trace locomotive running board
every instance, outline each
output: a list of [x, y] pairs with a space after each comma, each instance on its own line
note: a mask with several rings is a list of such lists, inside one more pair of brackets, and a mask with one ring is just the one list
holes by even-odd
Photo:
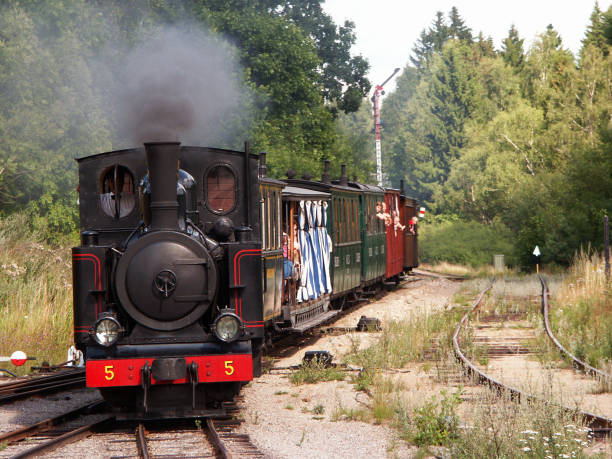
[[301, 333], [326, 321], [335, 316], [341, 312], [340, 310], [330, 310], [320, 315], [315, 317], [307, 321], [302, 322], [298, 324], [294, 327], [286, 330], [290, 332], [294, 332]]

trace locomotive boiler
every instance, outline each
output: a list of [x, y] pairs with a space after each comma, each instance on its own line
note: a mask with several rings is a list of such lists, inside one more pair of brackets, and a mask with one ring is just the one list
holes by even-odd
[[247, 145], [244, 152], [198, 147], [181, 147], [178, 142], [154, 142], [139, 148], [104, 153], [79, 159], [79, 201], [82, 235], [81, 246], [73, 248], [74, 322], [75, 343], [85, 356], [87, 387], [97, 387], [113, 409], [127, 416], [140, 418], [200, 416], [218, 413], [220, 401], [230, 399], [247, 382], [261, 371], [261, 345], [264, 334], [261, 268], [261, 242], [259, 222], [259, 188], [257, 176], [257, 156], [249, 153]]

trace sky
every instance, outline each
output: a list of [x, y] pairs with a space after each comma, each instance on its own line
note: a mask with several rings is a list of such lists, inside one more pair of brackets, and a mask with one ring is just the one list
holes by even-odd
[[[370, 62], [370, 80], [373, 86], [382, 83], [397, 67], [404, 68], [408, 63], [413, 48], [422, 30], [430, 26], [437, 11], [442, 11], [447, 18], [451, 7], [456, 6], [466, 25], [471, 28], [474, 36], [481, 31], [485, 37], [492, 36], [496, 49], [501, 49], [502, 40], [507, 37], [512, 24], [516, 25], [520, 38], [525, 38], [524, 47], [526, 52], [537, 35], [545, 31], [548, 24], [552, 24], [562, 37], [564, 47], [569, 49], [576, 55], [580, 47], [595, 4], [594, 0], [405, 0], [325, 0], [323, 7], [339, 26], [347, 19], [355, 22], [356, 43], [352, 49], [352, 55], [361, 54]], [[604, 11], [612, 4], [612, 0], [599, 0], [599, 8]], [[393, 90], [395, 85], [392, 79], [384, 88], [388, 91]]]

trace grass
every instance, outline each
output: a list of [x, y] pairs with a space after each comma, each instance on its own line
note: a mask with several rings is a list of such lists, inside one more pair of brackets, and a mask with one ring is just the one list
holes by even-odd
[[537, 402], [521, 403], [511, 400], [509, 395], [498, 397], [490, 392], [484, 392], [478, 403], [472, 404], [471, 417], [474, 423], [461, 430], [456, 438], [448, 445], [453, 458], [494, 457], [498, 458], [565, 457], [584, 457], [582, 452], [590, 443], [590, 439], [585, 428], [581, 425], [581, 419], [568, 414], [556, 406], [545, 402]]
[[[385, 324], [380, 339], [369, 348], [360, 350], [357, 341], [352, 352], [347, 358], [349, 362], [363, 367], [362, 371], [351, 379], [355, 388], [370, 395], [370, 403], [363, 408], [337, 407], [331, 418], [335, 420], [352, 420], [387, 424], [393, 426], [404, 440], [419, 446], [425, 455], [431, 445], [440, 445], [447, 449], [446, 457], [466, 458], [487, 457], [509, 458], [546, 457], [584, 457], [583, 450], [591, 443], [582, 425], [581, 420], [546, 402], [522, 403], [512, 400], [507, 395], [501, 398], [489, 391], [477, 392], [472, 402], [463, 407], [461, 387], [450, 390], [438, 389], [438, 394], [423, 396], [413, 387], [407, 387], [400, 377], [389, 377], [383, 370], [400, 368], [410, 362], [423, 363], [422, 368], [440, 364], [445, 358], [452, 359], [450, 348], [450, 336], [460, 317], [472, 303], [476, 293], [488, 282], [484, 279], [475, 279], [466, 283], [464, 289], [456, 295], [455, 300], [460, 306], [447, 311], [431, 314], [424, 312], [399, 322]], [[540, 293], [539, 280], [534, 276], [504, 278], [485, 298], [481, 314], [511, 315], [526, 312], [526, 318], [532, 317], [542, 322], [538, 312], [539, 304], [532, 298]], [[468, 326], [461, 334], [462, 348], [482, 364], [486, 364], [486, 353], [473, 344], [473, 328]], [[433, 362], [427, 362], [432, 356], [425, 351], [437, 342], [437, 352], [433, 357]]]
[[313, 359], [312, 361], [306, 362], [298, 369], [291, 373], [289, 380], [296, 385], [316, 383], [322, 381], [343, 381], [347, 375], [343, 371], [334, 367], [328, 367], [317, 359]]
[[22, 350], [29, 356], [37, 356], [37, 361], [28, 361], [24, 366], [17, 369], [17, 374], [24, 374], [32, 366], [38, 366], [45, 360], [56, 364], [65, 361], [68, 347], [72, 344], [72, 274], [69, 248], [53, 248], [45, 244], [42, 235], [28, 231], [26, 215], [16, 214], [0, 220], [0, 355], [9, 356], [14, 350]]
[[[469, 265], [461, 265], [443, 261], [441, 262], [437, 262], [433, 264], [422, 263], [418, 266], [420, 268], [442, 274], [446, 274], [464, 277], [470, 279], [474, 278], [491, 277], [500, 273], [496, 273], [493, 266], [485, 264], [477, 267], [473, 267]], [[505, 272], [509, 272], [507, 269]]]
[[600, 368], [605, 371], [612, 366], [612, 322], [609, 318], [612, 314], [612, 293], [610, 286], [605, 277], [603, 261], [597, 254], [589, 254], [582, 250], [575, 258], [574, 262], [565, 278], [555, 291], [551, 298], [550, 319], [553, 332], [564, 346], [578, 358], [595, 367]]
[[409, 362], [421, 362], [425, 360], [433, 345], [440, 356], [451, 349], [451, 337], [453, 326], [459, 319], [462, 313], [461, 308], [456, 308], [449, 311], [430, 313], [424, 311], [420, 314], [414, 314], [402, 321], [394, 321], [384, 324], [381, 335], [374, 346], [358, 351], [358, 343], [353, 341], [353, 351], [347, 358], [348, 362], [364, 368], [366, 373], [362, 375], [361, 386], [372, 376], [367, 372], [376, 369], [400, 368]]

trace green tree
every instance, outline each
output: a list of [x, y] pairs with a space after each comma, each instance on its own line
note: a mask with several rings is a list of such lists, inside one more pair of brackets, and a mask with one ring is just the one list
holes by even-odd
[[[421, 163], [424, 181], [421, 185], [424, 192], [423, 198], [430, 202], [437, 187], [445, 182], [450, 171], [452, 161], [459, 157], [459, 151], [465, 145], [466, 139], [464, 124], [474, 114], [482, 100], [482, 89], [472, 61], [472, 46], [458, 41], [449, 41], [440, 55], [435, 56], [429, 70], [430, 76], [419, 88], [419, 105], [421, 112], [420, 116], [424, 129], [420, 136], [427, 152]], [[420, 168], [421, 164], [417, 163], [415, 167]]]
[[525, 55], [523, 47], [524, 39], [520, 38], [517, 30], [514, 24], [512, 24], [507, 38], [505, 38], [502, 44], [502, 50], [500, 54], [508, 65], [513, 68], [516, 73], [519, 73], [523, 68], [525, 59]]
[[457, 9], [454, 5], [449, 13], [449, 18], [450, 24], [448, 28], [451, 38], [462, 40], [469, 42], [473, 40], [471, 29], [466, 26], [464, 21], [461, 17]]
[[314, 41], [321, 64], [318, 68], [320, 73], [324, 99], [331, 104], [334, 110], [339, 109], [346, 113], [357, 111], [364, 97], [369, 93], [371, 85], [365, 74], [369, 71], [369, 65], [366, 59], [361, 56], [351, 56], [350, 50], [356, 39], [354, 31], [355, 26], [353, 22], [347, 20], [340, 26], [336, 25], [330, 16], [323, 11], [320, 0], [300, 0], [291, 2], [279, 2], [277, 11], [283, 16], [289, 19], [297, 25]]
[[580, 51], [581, 58], [585, 48], [589, 46], [593, 46], [601, 50], [606, 56], [608, 52], [608, 44], [606, 38], [606, 30], [604, 15], [599, 6], [597, 1], [596, 1], [590, 17], [590, 22], [585, 33], [585, 37], [582, 41], [582, 47]]
[[451, 33], [447, 25], [442, 12], [438, 11], [429, 29], [424, 29], [420, 34], [419, 38], [413, 48], [413, 54], [410, 59], [415, 68], [421, 72], [425, 70], [433, 54], [441, 51], [444, 44], [451, 37]]

